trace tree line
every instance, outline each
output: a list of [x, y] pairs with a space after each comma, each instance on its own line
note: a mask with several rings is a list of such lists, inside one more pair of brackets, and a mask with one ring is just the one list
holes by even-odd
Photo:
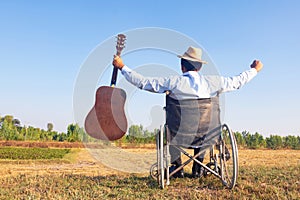
[[246, 131], [245, 131], [241, 133], [239, 132], [234, 132], [238, 146], [241, 146], [246, 148], [255, 149], [263, 148], [274, 149], [284, 149], [282, 148], [299, 150], [300, 148], [300, 136], [296, 136], [288, 135], [288, 136], [270, 135], [271, 136], [265, 138], [260, 134], [256, 132], [255, 134], [252, 134]]
[[[291, 135], [287, 136], [271, 135], [265, 138], [259, 133], [252, 134], [246, 131], [242, 132], [243, 133], [238, 132], [234, 132], [236, 139], [237, 145], [240, 147], [252, 149], [266, 148], [271, 149], [284, 149], [282, 148], [300, 150], [300, 136], [293, 136]], [[149, 132], [148, 130], [144, 130], [142, 125], [138, 126], [139, 125], [132, 125], [129, 129], [128, 134], [125, 138], [123, 138], [124, 142], [145, 143], [155, 143], [155, 136], [157, 132], [158, 134], [159, 129], [155, 129], [154, 132]]]
[[[3, 117], [0, 116], [0, 140], [7, 140], [30, 141], [44, 141], [77, 142], [92, 142], [97, 140], [85, 133], [84, 129], [77, 124], [69, 124], [67, 128], [67, 132], [58, 132], [53, 130], [54, 127], [52, 123], [47, 123], [47, 130], [42, 129], [30, 126], [22, 126], [20, 120], [16, 119], [12, 115], [7, 115]], [[236, 140], [239, 147], [254, 149], [264, 148], [273, 149], [280, 149], [284, 148], [293, 149], [300, 149], [300, 136], [291, 136], [293, 135], [285, 136], [271, 135], [265, 138], [259, 133], [252, 134], [246, 131], [242, 132], [235, 132]], [[115, 143], [119, 144], [122, 143], [138, 144], [155, 143], [155, 139], [157, 132], [158, 134], [159, 129], [155, 129], [152, 131], [147, 130], [141, 125], [131, 125], [126, 135]]]
[[67, 132], [58, 132], [53, 130], [53, 124], [48, 122], [47, 126], [47, 130], [42, 129], [31, 126], [22, 126], [20, 120], [16, 119], [11, 115], [7, 115], [3, 117], [0, 116], [0, 140], [6, 140], [29, 141], [58, 141], [65, 142], [63, 141], [72, 142], [79, 142], [83, 139], [85, 134], [84, 129], [79, 127], [78, 124], [70, 124], [67, 128]]

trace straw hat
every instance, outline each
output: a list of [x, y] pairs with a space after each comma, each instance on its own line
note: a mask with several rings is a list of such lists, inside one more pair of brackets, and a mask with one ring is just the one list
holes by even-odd
[[207, 62], [202, 60], [201, 58], [202, 56], [202, 50], [199, 48], [194, 47], [190, 46], [186, 52], [182, 55], [178, 55], [179, 58], [182, 58], [187, 60], [199, 62], [205, 64], [207, 64]]

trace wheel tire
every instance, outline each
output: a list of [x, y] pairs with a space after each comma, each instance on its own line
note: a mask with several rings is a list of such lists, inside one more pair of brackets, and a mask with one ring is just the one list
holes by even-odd
[[225, 123], [222, 128], [222, 136], [220, 148], [220, 159], [221, 173], [223, 184], [230, 189], [234, 188], [237, 179], [238, 173], [238, 151], [235, 137], [231, 130], [230, 129]]
[[150, 174], [153, 179], [157, 180], [158, 176], [159, 176], [158, 165], [159, 164], [155, 163], [150, 167]]

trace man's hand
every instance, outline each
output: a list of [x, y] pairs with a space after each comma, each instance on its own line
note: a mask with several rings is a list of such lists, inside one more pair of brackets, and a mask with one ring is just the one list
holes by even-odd
[[257, 71], [258, 72], [263, 68], [263, 64], [258, 60], [254, 60], [252, 64], [250, 66], [251, 68], [255, 68]]
[[119, 56], [115, 55], [114, 56], [113, 63], [112, 63], [114, 67], [115, 67], [121, 70], [123, 68], [124, 64], [122, 60]]

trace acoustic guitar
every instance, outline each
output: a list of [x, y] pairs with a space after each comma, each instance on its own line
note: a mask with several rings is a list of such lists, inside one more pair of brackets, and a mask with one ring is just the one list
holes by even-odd
[[[126, 133], [127, 127], [127, 121], [126, 116], [124, 110], [124, 106], [126, 99], [126, 94], [124, 90], [120, 88], [115, 87], [117, 79], [118, 69], [114, 67], [113, 70], [110, 86], [102, 86], [97, 89], [95, 98], [95, 102], [94, 107], [90, 111], [87, 116], [85, 120], [85, 130], [91, 137], [102, 140], [107, 140], [111, 141], [119, 139]], [[117, 42], [116, 49], [117, 50], [116, 55], [120, 56], [123, 49], [125, 45], [126, 36], [122, 34], [118, 34], [117, 38]]]

